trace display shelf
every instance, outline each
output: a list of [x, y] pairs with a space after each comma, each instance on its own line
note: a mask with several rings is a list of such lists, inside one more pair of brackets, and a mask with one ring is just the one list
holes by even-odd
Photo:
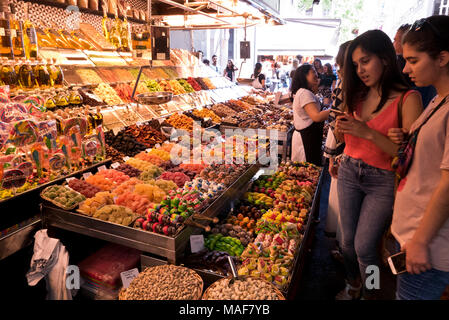
[[[44, 204], [42, 208], [42, 220], [45, 227], [54, 227], [78, 233], [133, 248], [162, 257], [166, 258], [168, 262], [176, 264], [184, 254], [190, 235], [200, 233], [201, 229], [190, 227], [184, 227], [175, 237], [171, 237], [138, 229], [111, 223], [96, 219], [80, 214], [60, 209], [51, 205]], [[210, 217], [216, 216], [230, 204], [232, 199], [238, 198], [243, 185], [247, 184], [249, 181], [259, 169], [259, 165], [251, 165], [247, 171], [228, 188], [208, 207], [201, 213]]]
[[[309, 216], [304, 232], [303, 237], [296, 252], [289, 284], [285, 289], [281, 291], [287, 299], [293, 299], [299, 288], [300, 281], [301, 281], [303, 268], [309, 252], [310, 252], [313, 240], [314, 230], [319, 214], [319, 208], [321, 191], [323, 180], [323, 170], [321, 170], [320, 177], [315, 192]], [[217, 281], [226, 277], [221, 274], [217, 273], [210, 270], [198, 268], [191, 268], [194, 270], [201, 276], [206, 286], [211, 284], [216, 281]], [[257, 176], [263, 172], [263, 168], [255, 175]]]
[[[21, 1], [32, 3], [54, 7], [64, 9], [66, 9], [69, 5], [65, 3], [55, 2], [57, 1], [43, 0], [23, 0]], [[80, 12], [99, 16], [103, 17], [103, 12], [101, 11], [93, 10], [88, 8], [78, 7], [78, 8]], [[143, 20], [132, 18], [134, 17], [127, 17], [128, 21], [140, 24], [146, 24], [147, 22]], [[107, 14], [109, 18], [115, 18], [115, 15], [109, 13]], [[119, 18], [123, 18], [123, 16], [119, 16]]]

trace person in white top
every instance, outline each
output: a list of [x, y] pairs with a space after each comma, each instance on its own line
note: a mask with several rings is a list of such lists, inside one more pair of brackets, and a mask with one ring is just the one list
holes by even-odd
[[291, 160], [300, 162], [305, 161], [318, 165], [322, 165], [322, 153], [321, 149], [323, 134], [323, 122], [329, 117], [329, 110], [321, 111], [320, 103], [315, 94], [318, 90], [319, 78], [313, 66], [309, 64], [304, 64], [298, 68], [295, 72], [292, 84], [292, 89], [294, 120], [295, 131], [292, 140], [292, 153]]

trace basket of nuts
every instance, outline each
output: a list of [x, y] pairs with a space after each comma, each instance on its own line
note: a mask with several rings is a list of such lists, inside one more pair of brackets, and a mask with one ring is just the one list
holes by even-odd
[[172, 265], [160, 265], [162, 266], [149, 267], [139, 274], [131, 283], [128, 288], [120, 290], [119, 295], [119, 300], [200, 300], [203, 289], [203, 281], [199, 275], [194, 271], [184, 267]]
[[263, 279], [250, 276], [239, 276], [231, 285], [230, 282], [233, 276], [216, 281], [206, 289], [201, 300], [285, 300], [285, 298], [281, 292], [271, 283]]

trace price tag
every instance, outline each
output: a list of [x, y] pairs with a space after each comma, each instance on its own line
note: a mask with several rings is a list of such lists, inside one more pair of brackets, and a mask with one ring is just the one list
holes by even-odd
[[90, 172], [85, 173], [83, 174], [83, 178], [86, 179], [91, 176], [92, 176], [92, 173]]
[[160, 144], [156, 144], [155, 147], [156, 148], [160, 148], [162, 146]]
[[5, 36], [5, 29], [4, 28], [0, 28], [0, 36]]
[[12, 29], [10, 30], [11, 32], [11, 38], [13, 38], [17, 37], [17, 33], [16, 29]]
[[131, 158], [127, 156], [122, 159], [125, 161], [125, 162], [129, 160]]
[[116, 163], [111, 164], [111, 168], [114, 169], [118, 168], [120, 165], [118, 162], [114, 162]]
[[151, 152], [152, 150], [152, 148], [149, 148], [145, 150], [147, 153]]
[[182, 111], [178, 111], [178, 115], [182, 115], [184, 113]]
[[204, 109], [202, 108], [204, 107], [201, 106], [197, 107], [198, 112], [199, 111], [202, 111]]
[[138, 270], [139, 269], [136, 268], [120, 273], [121, 278], [122, 282], [124, 288], [128, 288], [133, 279], [137, 277], [139, 274]]
[[69, 178], [66, 178], [66, 182], [68, 183], [72, 180], [73, 180], [77, 179], [73, 177]]
[[101, 165], [103, 166], [98, 167], [98, 171], [102, 171], [107, 169], [105, 165]]
[[202, 235], [191, 235], [190, 238], [191, 252], [194, 253], [198, 252], [204, 249], [204, 236]]
[[164, 110], [161, 110], [160, 114], [163, 115], [168, 114], [168, 111]]
[[116, 135], [120, 132], [120, 128], [113, 128], [112, 130], [114, 134], [115, 135]]
[[142, 125], [142, 123], [140, 122], [136, 122], [136, 126], [138, 127], [141, 127]]

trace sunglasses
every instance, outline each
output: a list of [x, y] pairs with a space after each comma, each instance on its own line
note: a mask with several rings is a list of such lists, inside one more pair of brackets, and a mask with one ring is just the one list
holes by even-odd
[[413, 32], [422, 30], [425, 26], [428, 26], [432, 31], [436, 37], [440, 40], [442, 39], [441, 33], [439, 32], [437, 28], [436, 28], [425, 18], [418, 20], [411, 26], [410, 30], [413, 31]]

